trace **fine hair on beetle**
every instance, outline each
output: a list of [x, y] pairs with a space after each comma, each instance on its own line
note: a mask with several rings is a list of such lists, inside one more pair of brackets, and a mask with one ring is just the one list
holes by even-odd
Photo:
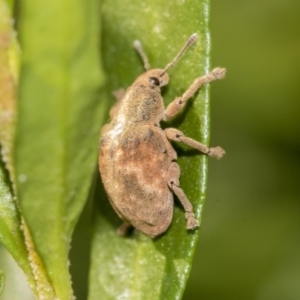
[[123, 221], [117, 232], [121, 235], [126, 235], [130, 228], [134, 227], [139, 231], [153, 238], [164, 233], [169, 227], [173, 219], [174, 195], [178, 198], [185, 212], [186, 230], [195, 230], [199, 225], [191, 203], [180, 186], [180, 168], [176, 161], [177, 154], [170, 142], [181, 142], [205, 155], [220, 159], [226, 152], [220, 147], [209, 147], [187, 136], [176, 128], [161, 128], [160, 122], [169, 120], [180, 113], [187, 103], [203, 85], [225, 77], [226, 69], [218, 67], [206, 74], [195, 79], [183, 94], [177, 97], [165, 108], [161, 92], [161, 88], [169, 83], [168, 71], [197, 39], [197, 34], [192, 34], [178, 53], [163, 69], [151, 69], [149, 62], [140, 42], [136, 40], [133, 44], [144, 64], [145, 72], [136, 78], [132, 85], [126, 89], [121, 89], [115, 92], [116, 103], [110, 110], [110, 122], [103, 127], [101, 131], [99, 155], [99, 169], [104, 186], [111, 204], [117, 214]]

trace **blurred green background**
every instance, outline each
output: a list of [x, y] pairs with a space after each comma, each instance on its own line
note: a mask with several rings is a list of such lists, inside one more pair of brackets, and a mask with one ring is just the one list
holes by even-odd
[[228, 300], [236, 299], [251, 300], [300, 300], [300, 124], [299, 70], [300, 64], [300, 2], [296, 0], [282, 1], [278, 0], [226, 1], [212, 1], [211, 12], [212, 46], [212, 66], [225, 66], [228, 70], [227, 78], [223, 81], [213, 84], [211, 91], [211, 145], [222, 145], [228, 153], [222, 161], [210, 161], [208, 191], [199, 241], [191, 274], [185, 294], [183, 299]]
[[[208, 192], [199, 241], [191, 274], [183, 300], [230, 300], [234, 299], [253, 300], [300, 300], [300, 135], [300, 107], [298, 66], [300, 66], [300, 0], [285, 0], [220, 1], [212, 0], [211, 12], [212, 46], [212, 66], [225, 66], [228, 70], [227, 79], [212, 84], [211, 95], [211, 145], [220, 145], [226, 149], [227, 155], [220, 161], [210, 160]], [[17, 284], [7, 281], [8, 290], [21, 289], [25, 296], [27, 287], [24, 283], [24, 277], [16, 265], [13, 270]], [[3, 254], [0, 259], [4, 270], [4, 263], [11, 265], [10, 258]], [[81, 278], [73, 278], [74, 282], [84, 280]]]

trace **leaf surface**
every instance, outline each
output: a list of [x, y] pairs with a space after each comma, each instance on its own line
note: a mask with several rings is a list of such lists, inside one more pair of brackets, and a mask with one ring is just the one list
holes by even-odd
[[33, 292], [36, 292], [35, 282], [29, 261], [28, 253], [23, 233], [21, 229], [22, 225], [22, 218], [20, 214], [18, 204], [16, 200], [14, 170], [12, 153], [13, 151], [13, 141], [15, 128], [16, 108], [17, 83], [19, 63], [19, 55], [20, 55], [15, 32], [12, 25], [12, 21], [11, 10], [5, 0], [0, 0], [0, 147], [1, 151], [0, 166], [0, 241], [11, 254], [25, 273]]
[[105, 105], [99, 98], [99, 92], [104, 79], [99, 59], [100, 13], [98, 1], [71, 0], [63, 1], [58, 0], [50, 1], [27, 0], [20, 2], [20, 20], [18, 24], [23, 56], [20, 77], [20, 87], [15, 151], [17, 182], [21, 207], [32, 238], [28, 247], [33, 250], [32, 256], [36, 258], [34, 262], [37, 280], [44, 276], [37, 265], [42, 265], [55, 294], [47, 299], [51, 299], [55, 296], [62, 300], [74, 298], [69, 273], [69, 261], [68, 257], [72, 232], [85, 203], [95, 165], [97, 153], [99, 130]]
[[[194, 32], [198, 33], [198, 41], [169, 72], [170, 83], [163, 93], [166, 104], [183, 93], [194, 80], [208, 71], [210, 43], [208, 25], [209, 1], [192, 1], [128, 1], [103, 1], [103, 60], [108, 79], [108, 89], [112, 91], [122, 87], [127, 88], [143, 70], [142, 63], [132, 46], [134, 40], [139, 39], [142, 43], [153, 68], [162, 68], [173, 59], [188, 37]], [[95, 185], [95, 193], [94, 200], [96, 204], [90, 276], [89, 300], [104, 299], [181, 299], [190, 270], [199, 230], [187, 232], [185, 228], [186, 224], [183, 210], [179, 204], [175, 203], [173, 223], [167, 233], [156, 239], [149, 238], [135, 231], [132, 236], [124, 238], [117, 236], [116, 231], [121, 222], [112, 209], [97, 178]], [[197, 218], [201, 221], [206, 185], [207, 162], [206, 157], [180, 145], [175, 147], [180, 154], [179, 163], [181, 167], [181, 185], [194, 207]], [[185, 111], [176, 118], [169, 126], [180, 128], [185, 134], [204, 143], [208, 143], [208, 128], [209, 124], [208, 109], [208, 87], [204, 87], [190, 102]], [[110, 97], [111, 105], [115, 100]]]

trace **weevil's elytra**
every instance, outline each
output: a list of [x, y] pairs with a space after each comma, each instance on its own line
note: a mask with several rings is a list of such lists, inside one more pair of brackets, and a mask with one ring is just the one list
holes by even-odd
[[187, 222], [186, 228], [192, 230], [200, 226], [195, 218], [192, 205], [187, 198], [179, 183], [180, 173], [180, 168], [176, 161], [177, 155], [170, 142], [171, 141], [182, 142], [198, 150], [204, 154], [220, 159], [226, 152], [220, 147], [210, 148], [184, 135], [184, 133], [174, 128], [168, 128], [164, 130], [160, 127], [160, 122], [173, 117], [182, 110], [187, 102], [203, 84], [209, 83], [215, 80], [224, 78], [226, 70], [222, 68], [215, 68], [210, 73], [195, 79], [183, 95], [174, 99], [165, 110], [160, 88], [167, 85], [169, 81], [168, 69], [172, 67], [189, 46], [196, 41], [196, 34], [193, 34], [187, 41], [174, 59], [163, 69], [152, 69], [139, 41], [134, 41], [134, 47], [142, 58], [146, 71], [136, 79], [126, 91], [120, 90], [114, 93], [117, 101], [110, 112], [111, 122], [104, 126], [101, 132], [99, 163], [101, 177], [111, 203], [116, 212], [125, 223], [119, 228], [119, 233], [124, 234], [131, 225], [152, 238], [165, 232], [169, 227], [173, 217], [173, 193], [177, 196], [184, 209]]

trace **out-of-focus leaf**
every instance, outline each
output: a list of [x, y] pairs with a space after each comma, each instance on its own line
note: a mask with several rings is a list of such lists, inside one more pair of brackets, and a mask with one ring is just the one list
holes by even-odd
[[72, 299], [73, 295], [70, 277], [68, 256], [72, 232], [85, 202], [93, 173], [97, 154], [98, 138], [104, 102], [99, 99], [99, 91], [104, 78], [100, 71], [99, 52], [99, 19], [100, 12], [98, 1], [71, 0], [63, 1], [30, 1], [26, 0], [21, 2], [19, 12], [20, 20], [18, 24], [20, 35], [23, 57], [20, 76], [20, 86], [15, 151], [17, 183], [20, 202], [32, 239], [27, 241], [35, 249], [29, 254], [34, 257], [33, 266], [38, 283], [41, 275], [44, 281], [43, 268], [39, 269], [39, 257], [56, 296], [60, 299]]
[[15, 1], [13, 0], [6, 0], [7, 3], [12, 9], [14, 6]]
[[26, 275], [30, 285], [35, 293], [35, 282], [29, 262], [28, 255], [24, 240], [24, 236], [21, 230], [21, 224], [20, 215], [17, 206], [10, 188], [10, 184], [7, 173], [2, 162], [0, 162], [0, 241], [6, 248], [11, 254], [23, 270]]
[[[198, 32], [198, 41], [169, 72], [171, 78], [169, 86], [163, 93], [167, 103], [183, 93], [192, 82], [196, 78], [208, 71], [209, 63], [209, 50], [210, 46], [208, 24], [209, 3], [205, 0], [190, 1], [125, 1], [104, 1], [103, 8], [103, 55], [108, 78], [108, 84], [110, 91], [129, 86], [143, 70], [140, 59], [133, 49], [132, 44], [135, 39], [140, 39], [148, 55], [152, 67], [163, 67], [170, 62], [189, 36], [194, 32]], [[198, 229], [194, 232], [187, 232], [185, 228], [186, 224], [183, 210], [179, 204], [175, 206], [173, 223], [167, 233], [157, 239], [151, 239], [137, 232], [130, 237], [124, 238], [117, 236], [116, 229], [121, 222], [116, 216], [97, 181], [94, 199], [97, 203], [96, 207], [90, 276], [89, 299], [180, 299], [184, 289], [190, 270], [198, 233]], [[194, 206], [197, 217], [200, 221], [203, 206], [206, 187], [206, 158], [185, 147], [179, 160], [182, 172], [181, 179], [181, 185]], [[190, 103], [184, 113], [179, 116], [171, 125], [178, 127], [189, 136], [207, 144], [209, 120], [208, 111], [208, 88], [204, 87]], [[114, 99], [110, 97], [112, 104]]]
[[12, 26], [13, 21], [11, 15], [7, 2], [5, 0], [1, 0], [0, 3], [0, 133], [1, 155], [6, 167], [9, 171], [12, 182], [13, 180], [14, 174], [12, 158], [12, 144], [14, 135], [16, 110], [17, 74], [19, 59], [19, 50], [15, 36], [16, 34]]
[[34, 297], [32, 290], [28, 284], [28, 280], [25, 273], [23, 271], [19, 266], [16, 261], [5, 248], [4, 246], [0, 244], [0, 267], [5, 276], [5, 283], [3, 291], [0, 297], [1, 300], [11, 300], [13, 299], [30, 300], [39, 299], [36, 297]]
[[1, 150], [0, 167], [0, 241], [11, 254], [26, 274], [28, 280], [33, 292], [36, 292], [35, 282], [29, 262], [28, 253], [25, 245], [24, 236], [21, 230], [21, 226], [22, 222], [15, 197], [14, 184], [14, 171], [12, 153], [13, 139], [15, 128], [17, 77], [18, 64], [19, 58], [19, 51], [12, 24], [12, 20], [11, 13], [6, 1], [0, 0], [0, 146]]

